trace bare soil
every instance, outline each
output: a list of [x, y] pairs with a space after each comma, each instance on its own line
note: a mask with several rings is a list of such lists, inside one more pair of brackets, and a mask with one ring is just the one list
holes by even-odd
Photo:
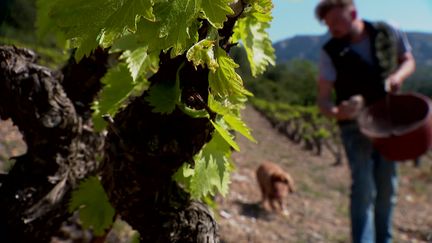
[[[254, 143], [241, 136], [236, 137], [242, 151], [233, 153], [233, 159], [236, 169], [232, 176], [232, 181], [229, 194], [224, 197], [216, 197], [217, 206], [214, 212], [220, 226], [220, 233], [222, 241], [228, 243], [284, 243], [309, 242], [313, 243], [324, 242], [350, 242], [350, 230], [348, 216], [350, 176], [346, 160], [341, 166], [333, 166], [334, 157], [325, 150], [322, 156], [317, 156], [306, 150], [300, 145], [292, 142], [272, 128], [269, 122], [250, 106], [243, 111], [243, 118], [252, 130], [254, 136], [258, 143]], [[419, 168], [415, 168], [411, 162], [400, 163], [400, 180], [399, 197], [395, 213], [395, 242], [406, 243], [432, 243], [432, 159], [428, 155], [423, 157]], [[285, 216], [269, 213], [261, 209], [259, 203], [261, 195], [255, 177], [255, 170], [263, 160], [270, 160], [280, 164], [295, 180], [297, 192], [288, 196], [286, 203], [289, 214]], [[13, 164], [7, 158], [25, 153], [25, 145], [19, 132], [10, 121], [0, 121], [0, 172], [5, 171]]]
[[[343, 165], [333, 167], [334, 157], [325, 150], [322, 156], [316, 156], [311, 152], [303, 149], [303, 146], [292, 142], [272, 128], [269, 122], [250, 106], [243, 111], [243, 118], [252, 130], [254, 136], [258, 143], [254, 143], [241, 136], [237, 138], [241, 151], [233, 153], [233, 160], [236, 166], [236, 170], [232, 177], [232, 181], [229, 194], [224, 197], [218, 197], [218, 207], [215, 212], [221, 229], [221, 236], [224, 242], [233, 243], [251, 242], [255, 243], [336, 242], [350, 242], [349, 201], [350, 183], [349, 169], [345, 158]], [[395, 213], [394, 232], [395, 242], [407, 243], [432, 242], [432, 161], [429, 156], [423, 156], [421, 162], [420, 167], [416, 168], [411, 161], [400, 163], [400, 174], [399, 196]], [[289, 213], [287, 216], [266, 212], [258, 205], [261, 198], [259, 189], [255, 176], [255, 170], [263, 160], [270, 160], [279, 164], [292, 176], [298, 189], [296, 193], [288, 196], [286, 202]]]

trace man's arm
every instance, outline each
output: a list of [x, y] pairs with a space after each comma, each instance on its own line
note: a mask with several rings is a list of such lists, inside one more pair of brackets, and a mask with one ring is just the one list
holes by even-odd
[[320, 110], [325, 116], [337, 119], [338, 120], [353, 120], [357, 115], [359, 111], [361, 104], [354, 102], [354, 100], [348, 101], [344, 101], [338, 106], [336, 106], [332, 99], [332, 93], [334, 86], [333, 82], [323, 79], [321, 76], [318, 80], [318, 92], [317, 103]]
[[397, 69], [387, 78], [388, 91], [394, 93], [400, 90], [405, 79], [412, 74], [415, 70], [415, 60], [411, 52], [406, 52], [401, 56], [400, 56], [398, 61], [399, 65]]
[[320, 110], [325, 116], [337, 119], [338, 120], [351, 120], [355, 118], [359, 111], [360, 107], [363, 103], [361, 96], [360, 101], [356, 98], [353, 97], [353, 99], [348, 101], [342, 101], [337, 107], [333, 101], [332, 95], [334, 88], [334, 84], [336, 77], [336, 71], [333, 64], [331, 59], [325, 51], [321, 50], [320, 56], [319, 67], [318, 84], [318, 88], [317, 103]]
[[331, 97], [333, 89], [333, 83], [323, 79], [324, 78], [319, 78], [318, 81], [318, 90], [317, 103], [320, 110], [325, 116], [336, 118], [337, 112], [337, 108], [332, 100], [332, 97]]

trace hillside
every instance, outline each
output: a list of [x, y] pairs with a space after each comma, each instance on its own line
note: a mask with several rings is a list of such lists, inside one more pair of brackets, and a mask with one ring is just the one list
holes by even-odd
[[[319, 52], [321, 45], [330, 37], [327, 35], [323, 35], [319, 36], [315, 35], [300, 35], [302, 36], [297, 36], [280, 41], [273, 44], [275, 50], [278, 64], [280, 63], [298, 58], [308, 60], [313, 62], [317, 62], [319, 57]], [[432, 67], [432, 33], [407, 32], [407, 37], [410, 42], [413, 49], [413, 53], [419, 66], [427, 66]]]
[[[429, 96], [432, 96], [432, 72], [429, 70], [432, 70], [432, 33], [407, 32], [407, 37], [412, 47], [412, 51], [416, 61], [416, 71], [408, 78], [403, 87], [403, 91], [414, 91], [422, 93]], [[321, 45], [330, 37], [326, 35], [318, 36], [306, 35], [292, 37], [275, 43], [273, 45], [275, 49], [277, 64], [282, 64], [295, 59], [302, 59], [317, 64], [319, 58]]]
[[[330, 154], [325, 153], [320, 157], [313, 155], [308, 151], [303, 150], [300, 145], [294, 144], [271, 127], [270, 123], [251, 107], [247, 107], [243, 112], [243, 116], [246, 122], [251, 128], [258, 143], [253, 143], [241, 136], [236, 139], [242, 151], [233, 153], [233, 159], [236, 169], [232, 176], [232, 181], [229, 194], [224, 198], [219, 196], [216, 198], [217, 206], [215, 214], [220, 226], [220, 234], [223, 243], [295, 243], [305, 242], [318, 243], [349, 242], [348, 200], [349, 188], [349, 173], [345, 160], [342, 166], [332, 166], [333, 158]], [[421, 168], [414, 168], [411, 163], [401, 164], [400, 188], [399, 199], [395, 214], [395, 242], [402, 243], [428, 243], [432, 242], [432, 190], [432, 160], [427, 156], [422, 159]], [[286, 204], [289, 212], [289, 216], [281, 216], [267, 213], [259, 208], [260, 193], [255, 178], [255, 169], [262, 160], [271, 160], [278, 163], [294, 177], [298, 191], [287, 198]], [[9, 121], [0, 121], [0, 172], [8, 167], [7, 157], [19, 155], [25, 151], [25, 147], [17, 130]]]

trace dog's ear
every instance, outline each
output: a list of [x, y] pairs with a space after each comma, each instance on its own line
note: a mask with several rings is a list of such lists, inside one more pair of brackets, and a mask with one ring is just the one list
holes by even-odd
[[290, 193], [294, 193], [296, 191], [293, 179], [288, 175], [287, 174], [286, 178]]
[[284, 183], [288, 186], [289, 190], [290, 193], [294, 193], [296, 191], [293, 179], [291, 177], [289, 174], [283, 173], [281, 174], [277, 173], [272, 175], [272, 180]]

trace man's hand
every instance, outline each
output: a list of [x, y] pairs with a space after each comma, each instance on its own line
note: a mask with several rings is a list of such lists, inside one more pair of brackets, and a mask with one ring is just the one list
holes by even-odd
[[352, 96], [349, 100], [343, 101], [337, 106], [337, 116], [338, 120], [352, 120], [356, 119], [364, 105], [364, 100], [362, 96], [360, 95], [354, 95], [356, 96]]
[[385, 82], [385, 90], [390, 93], [395, 93], [399, 91], [402, 85], [403, 81], [402, 79], [397, 76], [398, 75], [393, 74], [388, 77]]
[[405, 79], [414, 72], [415, 68], [415, 61], [413, 56], [411, 52], [406, 52], [401, 56], [400, 56], [398, 61], [399, 65], [397, 69], [390, 75], [387, 78], [385, 84], [386, 91], [391, 93], [395, 93], [400, 90]]

